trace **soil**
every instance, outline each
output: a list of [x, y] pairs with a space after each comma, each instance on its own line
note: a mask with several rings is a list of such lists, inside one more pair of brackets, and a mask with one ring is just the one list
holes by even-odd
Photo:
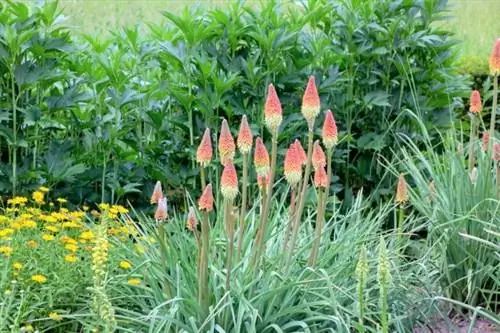
[[[467, 333], [469, 329], [471, 321], [469, 319], [461, 317], [456, 319], [444, 320], [443, 319], [437, 320], [431, 325], [421, 326], [414, 329], [412, 333]], [[474, 325], [471, 331], [473, 333], [500, 333], [500, 328], [490, 321], [486, 319], [482, 318], [476, 318]]]

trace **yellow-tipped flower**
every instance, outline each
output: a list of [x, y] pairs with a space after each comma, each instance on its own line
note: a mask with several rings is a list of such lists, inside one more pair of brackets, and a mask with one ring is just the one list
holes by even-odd
[[277, 133], [279, 127], [282, 121], [282, 109], [281, 104], [275, 89], [271, 83], [268, 88], [268, 92], [266, 100], [264, 109], [265, 123], [270, 132], [274, 134]]
[[256, 171], [257, 175], [261, 176], [265, 176], [268, 174], [270, 167], [269, 168], [270, 160], [269, 155], [267, 150], [261, 138], [257, 136], [256, 143], [256, 144], [254, 156], [254, 164]]
[[199, 210], [203, 210], [207, 212], [209, 212], [213, 211], [214, 200], [212, 190], [212, 185], [208, 184], [205, 188], [199, 200]]
[[315, 119], [320, 111], [320, 99], [317, 90], [314, 76], [310, 76], [308, 82], [306, 89], [303, 96], [302, 105], [301, 110], [304, 117], [307, 121], [310, 129], [311, 129]]
[[482, 105], [481, 98], [479, 91], [475, 90], [473, 90], [470, 97], [470, 106], [469, 111], [472, 113], [480, 113], [482, 109]]
[[319, 139], [314, 142], [312, 157], [312, 163], [314, 170], [316, 170], [321, 167], [325, 167], [326, 165], [326, 156], [324, 152], [319, 143]]
[[187, 229], [193, 232], [195, 232], [197, 229], [197, 225], [198, 223], [195, 212], [193, 207], [190, 207], [189, 210], [187, 217], [186, 226]]
[[221, 164], [225, 165], [234, 158], [235, 150], [235, 143], [233, 137], [231, 133], [226, 119], [223, 120], [220, 133], [218, 146]]
[[154, 188], [150, 201], [151, 204], [157, 204], [160, 198], [164, 197], [163, 196], [162, 186], [160, 181], [157, 181]]
[[244, 115], [241, 120], [240, 127], [237, 139], [237, 145], [240, 152], [240, 153], [244, 155], [250, 153], [253, 143], [253, 135], [249, 125], [248, 122], [246, 115]]
[[301, 179], [302, 175], [302, 168], [301, 157], [295, 144], [291, 144], [287, 151], [285, 155], [284, 166], [284, 174], [286, 179], [289, 184], [293, 185], [299, 183]]
[[307, 155], [303, 147], [298, 139], [296, 139], [294, 143], [299, 154], [301, 159], [301, 163], [303, 166], [307, 164]]
[[196, 155], [196, 161], [203, 167], [207, 167], [210, 162], [212, 158], [213, 152], [210, 133], [210, 129], [206, 128], [201, 141], [198, 147]]
[[159, 199], [156, 211], [154, 217], [156, 221], [161, 222], [165, 221], [168, 217], [167, 204], [167, 199], [164, 197], [163, 197]]
[[225, 166], [221, 178], [221, 192], [222, 196], [226, 199], [233, 200], [235, 199], [238, 193], [238, 180], [236, 170], [234, 165], [231, 159]]
[[498, 38], [495, 43], [493, 47], [491, 55], [489, 61], [489, 63], [491, 75], [497, 76], [500, 75], [500, 38]]
[[407, 185], [406, 181], [403, 174], [400, 174], [398, 180], [396, 194], [396, 200], [395, 198], [396, 203], [400, 203], [401, 204], [407, 202], [409, 198], [408, 194]]
[[336, 123], [333, 114], [329, 109], [326, 114], [323, 126], [322, 132], [323, 140], [323, 144], [327, 149], [331, 149], [337, 144], [338, 140], [338, 132]]
[[327, 188], [328, 186], [328, 177], [324, 167], [322, 165], [315, 170], [314, 179], [314, 183], [316, 188], [323, 187], [323, 188]]

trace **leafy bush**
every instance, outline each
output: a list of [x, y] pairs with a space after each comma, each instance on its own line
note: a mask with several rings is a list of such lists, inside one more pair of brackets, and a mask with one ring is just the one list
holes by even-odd
[[[288, 120], [280, 141], [299, 137], [306, 125], [293, 123], [295, 111], [299, 106], [295, 97], [301, 93], [298, 84], [314, 73], [318, 79], [323, 105], [331, 107], [344, 131], [342, 141], [334, 156], [335, 171], [332, 180], [336, 192], [349, 203], [353, 193], [362, 187], [379, 195], [389, 194], [391, 181], [387, 179], [376, 188], [384, 173], [376, 164], [377, 153], [387, 157], [397, 141], [394, 133], [413, 133], [416, 122], [404, 117], [400, 110], [420, 108], [421, 118], [430, 129], [451, 126], [450, 97], [461, 93], [464, 83], [452, 68], [454, 59], [450, 34], [435, 27], [432, 23], [440, 18], [446, 1], [333, 1], [321, 0], [299, 5], [281, 5], [272, 0], [255, 9], [237, 2], [225, 9], [185, 11], [179, 15], [165, 13], [168, 24], [149, 24], [150, 34], [140, 34], [138, 28], [125, 28], [104, 41], [89, 35], [75, 41], [61, 22], [56, 3], [50, 3], [30, 9], [23, 3], [10, 1], [0, 4], [0, 74], [3, 145], [4, 156], [10, 157], [1, 168], [5, 181], [2, 186], [3, 193], [33, 188], [42, 183], [54, 188], [56, 194], [67, 197], [73, 202], [120, 201], [127, 199], [138, 204], [146, 200], [139, 190], [149, 191], [153, 179], [160, 179], [172, 189], [197, 188], [192, 145], [200, 136], [206, 126], [214, 126], [223, 115], [232, 124], [243, 114], [247, 114], [256, 129], [264, 136], [261, 112], [263, 92], [268, 83], [274, 82], [280, 94]], [[184, 191], [172, 190], [171, 198], [179, 202]], [[422, 139], [414, 136], [415, 143]]]

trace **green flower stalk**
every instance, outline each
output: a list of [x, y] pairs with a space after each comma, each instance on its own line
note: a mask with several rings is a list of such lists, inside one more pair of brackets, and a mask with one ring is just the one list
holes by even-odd
[[397, 252], [402, 251], [402, 238], [404, 231], [404, 221], [405, 217], [404, 206], [406, 202], [407, 202], [409, 198], [408, 193], [407, 184], [403, 174], [400, 174], [398, 178], [398, 182], [397, 184], [395, 201], [398, 206], [398, 214], [396, 231], [397, 233], [396, 238], [397, 236]]
[[358, 260], [355, 271], [355, 273], [357, 280], [358, 309], [359, 321], [359, 330], [361, 333], [365, 332], [364, 323], [364, 312], [365, 306], [364, 301], [366, 296], [364, 295], [366, 287], [369, 268], [368, 269], [368, 264], [366, 252], [366, 248], [363, 244], [360, 249]]
[[469, 109], [471, 117], [470, 133], [469, 152], [469, 172], [472, 170], [475, 164], [475, 159], [476, 137], [477, 129], [476, 114], [480, 114], [482, 107], [481, 97], [479, 91], [473, 90], [470, 97], [470, 107]]
[[207, 316], [209, 312], [209, 304], [210, 306], [208, 287], [209, 282], [208, 279], [209, 276], [208, 271], [208, 264], [210, 247], [209, 240], [210, 227], [209, 220], [209, 214], [213, 211], [214, 201], [212, 190], [212, 185], [208, 184], [205, 188], [199, 200], [198, 204], [199, 210], [203, 212], [201, 224], [201, 235], [200, 242], [201, 246], [198, 271], [198, 275], [199, 279], [198, 284], [198, 300], [202, 306], [204, 315]]
[[389, 333], [388, 314], [388, 300], [389, 286], [391, 282], [390, 267], [390, 263], [388, 257], [386, 246], [383, 236], [380, 236], [379, 251], [378, 265], [377, 278], [380, 292], [379, 303], [380, 310], [381, 332], [384, 333]]
[[317, 259], [321, 242], [321, 237], [323, 229], [324, 224], [325, 206], [326, 201], [324, 200], [325, 192], [328, 187], [328, 177], [322, 165], [315, 172], [314, 180], [315, 186], [318, 190], [317, 215], [315, 230], [315, 239], [313, 244], [313, 248], [310, 254], [309, 262], [309, 266], [313, 268], [316, 266]]
[[491, 55], [489, 61], [490, 72], [492, 76], [493, 84], [493, 96], [492, 109], [490, 121], [490, 138], [489, 149], [491, 149], [493, 143], [492, 140], [494, 138], [495, 132], [496, 118], [496, 114], [498, 103], [498, 92], [499, 94], [498, 86], [498, 82], [500, 74], [500, 38], [498, 38], [495, 43], [493, 47]]

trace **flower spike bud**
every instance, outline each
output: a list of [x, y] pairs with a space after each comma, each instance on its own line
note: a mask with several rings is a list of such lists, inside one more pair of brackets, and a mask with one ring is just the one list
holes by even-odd
[[197, 229], [197, 225], [198, 223], [195, 212], [193, 207], [190, 207], [189, 210], [187, 217], [186, 226], [187, 229], [193, 232], [195, 232]]
[[477, 167], [473, 167], [469, 175], [471, 183], [471, 184], [476, 185], [477, 181], [478, 174], [478, 170]]
[[157, 222], [161, 222], [165, 221], [168, 217], [167, 206], [167, 200], [165, 197], [161, 197], [158, 201], [158, 203], [156, 211], [154, 217]]
[[307, 163], [307, 155], [303, 147], [298, 139], [297, 140], [296, 138], [294, 143], [298, 151], [301, 158], [301, 163], [302, 165], [306, 165]]
[[338, 132], [336, 123], [333, 114], [331, 110], [328, 110], [326, 114], [323, 126], [322, 132], [323, 140], [323, 144], [327, 149], [331, 149], [337, 144], [338, 140]]
[[226, 164], [223, 171], [221, 178], [221, 192], [222, 196], [226, 199], [233, 200], [235, 199], [238, 193], [238, 180], [236, 170], [232, 160], [229, 160]]
[[269, 170], [266, 174], [262, 175], [257, 175], [257, 181], [259, 190], [262, 190], [267, 188], [269, 184], [270, 180]]
[[261, 176], [265, 176], [269, 173], [269, 168], [270, 160], [268, 152], [261, 138], [257, 136], [256, 143], [256, 144], [254, 156], [254, 164], [256, 171], [257, 175]]
[[160, 181], [157, 181], [154, 188], [150, 201], [151, 204], [156, 204], [160, 201], [158, 200], [163, 197], [163, 195], [162, 186]]
[[481, 96], [480, 95], [479, 91], [475, 90], [473, 90], [470, 97], [470, 106], [469, 111], [472, 113], [477, 113], [481, 112], [482, 108]]
[[293, 185], [298, 183], [301, 179], [302, 175], [302, 167], [300, 154], [295, 144], [291, 144], [287, 151], [285, 155], [284, 166], [284, 173], [285, 177], [289, 184]]
[[237, 139], [237, 145], [240, 152], [240, 153], [244, 155], [247, 154], [251, 151], [253, 142], [253, 135], [249, 125], [248, 122], [246, 115], [243, 115], [240, 125], [239, 131]]
[[492, 157], [494, 161], [500, 161], [500, 143], [495, 143], [493, 146], [493, 153]]
[[498, 38], [495, 43], [489, 60], [490, 73], [494, 76], [499, 76], [500, 74], [500, 38]]
[[320, 99], [317, 90], [314, 76], [310, 76], [303, 97], [301, 110], [304, 117], [307, 121], [310, 129], [311, 129], [315, 119], [320, 111]]
[[210, 133], [210, 129], [206, 128], [199, 146], [198, 147], [196, 155], [196, 161], [203, 167], [207, 167], [210, 162], [212, 158], [213, 152]]
[[214, 199], [212, 191], [212, 185], [208, 184], [205, 188], [200, 198], [199, 199], [199, 209], [204, 211], [209, 212], [213, 211], [214, 201]]
[[395, 198], [396, 203], [402, 203], [400, 204], [407, 202], [409, 198], [407, 188], [407, 184], [403, 174], [400, 174], [398, 180], [396, 194], [396, 200]]
[[324, 152], [319, 143], [319, 140], [316, 140], [314, 143], [312, 155], [312, 163], [314, 170], [316, 170], [320, 167], [325, 167], [326, 165], [326, 157]]
[[482, 149], [483, 151], [487, 151], [488, 150], [489, 138], [489, 133], [488, 131], [484, 131], [482, 135]]
[[327, 188], [328, 186], [328, 177], [324, 167], [322, 165], [315, 170], [314, 179], [314, 183], [316, 188], [323, 187], [323, 188]]
[[225, 165], [228, 161], [233, 159], [235, 151], [235, 143], [230, 131], [229, 126], [226, 119], [223, 119], [219, 138], [219, 142], [218, 146], [221, 164]]
[[269, 131], [274, 134], [277, 133], [279, 127], [282, 121], [282, 110], [281, 103], [274, 87], [271, 83], [268, 88], [268, 92], [266, 100], [264, 109], [265, 123]]

